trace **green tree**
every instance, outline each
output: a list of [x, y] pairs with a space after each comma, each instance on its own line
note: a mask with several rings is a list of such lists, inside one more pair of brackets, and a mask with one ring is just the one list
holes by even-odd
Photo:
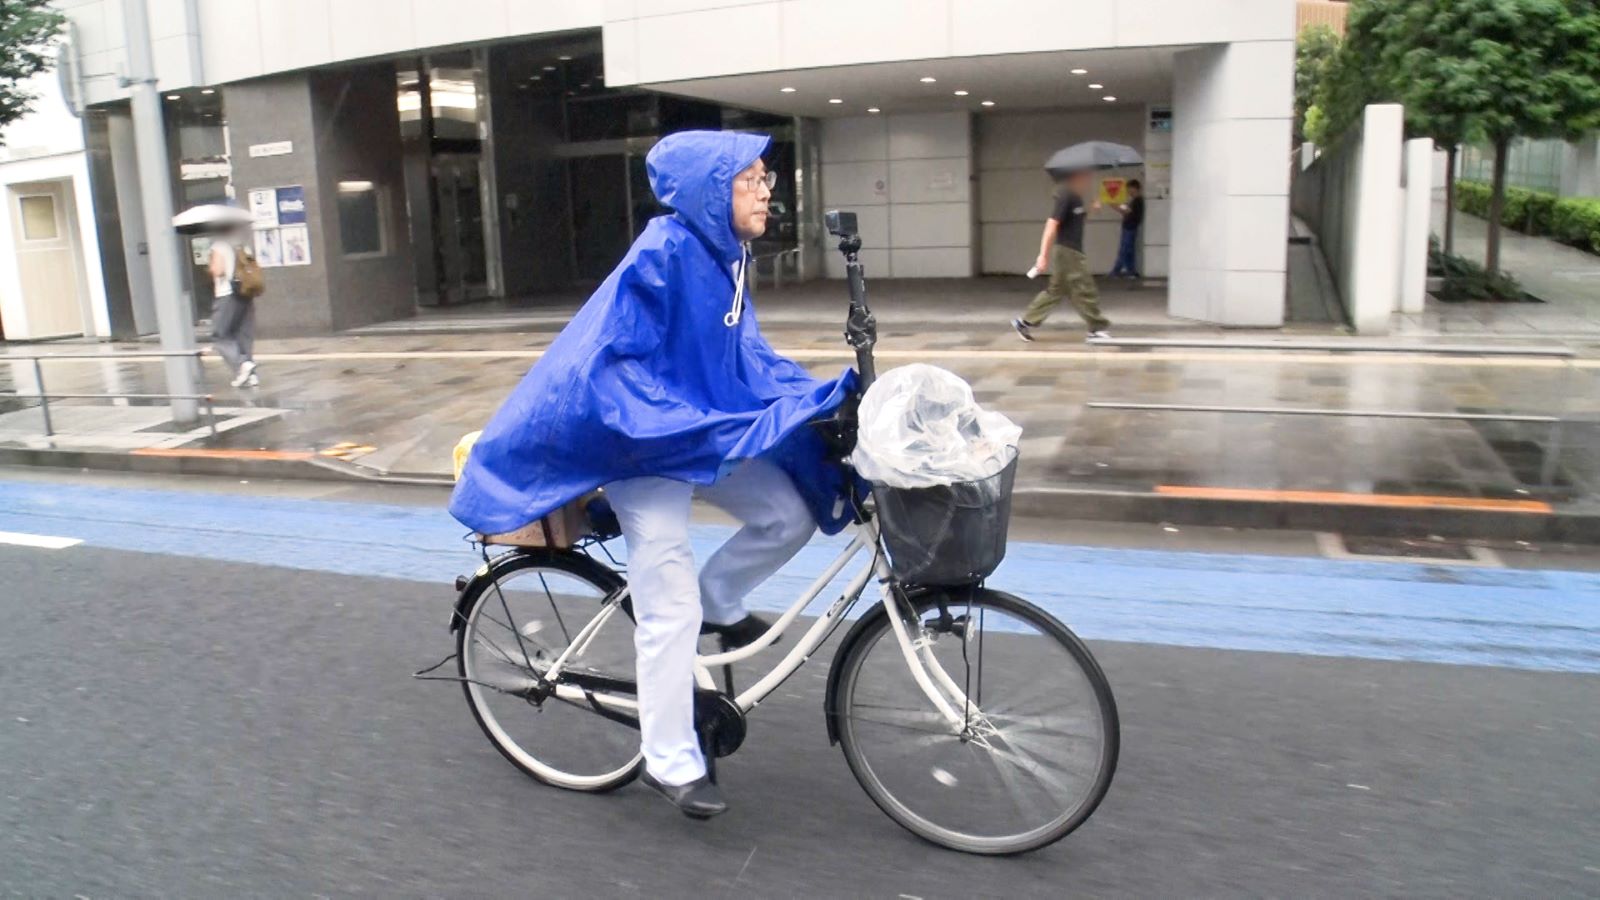
[[64, 17], [50, 7], [49, 0], [0, 0], [0, 143], [3, 143], [3, 128], [29, 111], [35, 96], [22, 87], [22, 82], [51, 67], [53, 60], [49, 52], [53, 40], [65, 22]]
[[1315, 105], [1318, 88], [1325, 79], [1328, 67], [1339, 50], [1340, 38], [1330, 27], [1316, 24], [1302, 31], [1298, 39], [1296, 56], [1294, 126], [1297, 142], [1307, 139], [1307, 117], [1311, 107]]
[[1449, 17], [1456, 0], [1412, 0], [1380, 22], [1373, 36], [1379, 43], [1379, 68], [1388, 74], [1394, 98], [1404, 105], [1407, 130], [1411, 136], [1432, 138], [1447, 154], [1445, 218], [1442, 241], [1444, 253], [1452, 253], [1456, 206], [1456, 169], [1460, 146], [1481, 138], [1481, 127], [1476, 116], [1477, 97], [1474, 68], [1455, 55], [1443, 52], [1455, 24]]
[[[1499, 271], [1501, 235], [1500, 219], [1505, 200], [1506, 170], [1510, 146], [1514, 138], [1573, 137], [1600, 124], [1600, 10], [1592, 0], [1417, 0], [1426, 14], [1418, 13], [1412, 40], [1416, 50], [1404, 58], [1409, 65], [1426, 66], [1424, 77], [1410, 79], [1417, 105], [1431, 108], [1427, 123], [1461, 126], [1455, 137], [1465, 140], [1480, 136], [1491, 143], [1495, 151], [1485, 267], [1491, 273]], [[1433, 83], [1427, 91], [1420, 87], [1422, 82]]]

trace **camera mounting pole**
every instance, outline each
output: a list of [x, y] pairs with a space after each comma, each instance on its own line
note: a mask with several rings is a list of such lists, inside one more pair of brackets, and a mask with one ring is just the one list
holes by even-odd
[[848, 285], [850, 297], [850, 308], [845, 333], [849, 345], [856, 350], [858, 372], [863, 392], [875, 379], [875, 365], [873, 349], [877, 339], [877, 331], [875, 318], [867, 305], [864, 272], [858, 256], [862, 243], [858, 234], [841, 235], [839, 249], [846, 259]]

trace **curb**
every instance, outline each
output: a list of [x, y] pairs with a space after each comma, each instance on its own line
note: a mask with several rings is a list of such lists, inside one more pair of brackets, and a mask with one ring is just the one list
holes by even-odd
[[[1022, 515], [1065, 519], [1278, 530], [1321, 531], [1392, 537], [1437, 537], [1600, 545], [1600, 510], [1589, 512], [1556, 510], [1544, 513], [1438, 507], [1382, 508], [1353, 503], [1277, 501], [1199, 497], [1116, 489], [1019, 488], [1013, 496], [1013, 511]], [[422, 473], [383, 473], [334, 458], [311, 456], [301, 459], [240, 458], [223, 455], [191, 456], [159, 456], [110, 451], [0, 448], [0, 466], [30, 466], [164, 474], [331, 481], [449, 487], [454, 482], [447, 476]]]

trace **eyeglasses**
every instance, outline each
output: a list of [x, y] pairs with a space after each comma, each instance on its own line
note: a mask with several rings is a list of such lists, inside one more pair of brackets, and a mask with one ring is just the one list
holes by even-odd
[[758, 176], [753, 174], [740, 179], [746, 189], [752, 192], [756, 191], [759, 185], [764, 185], [769, 191], [774, 190], [778, 179], [778, 172], [770, 171]]

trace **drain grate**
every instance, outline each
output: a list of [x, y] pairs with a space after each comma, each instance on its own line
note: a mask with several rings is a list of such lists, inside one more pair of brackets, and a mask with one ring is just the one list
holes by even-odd
[[1423, 539], [1418, 539], [1341, 535], [1340, 539], [1346, 552], [1353, 556], [1449, 561], [1472, 561], [1476, 559], [1472, 547]]

